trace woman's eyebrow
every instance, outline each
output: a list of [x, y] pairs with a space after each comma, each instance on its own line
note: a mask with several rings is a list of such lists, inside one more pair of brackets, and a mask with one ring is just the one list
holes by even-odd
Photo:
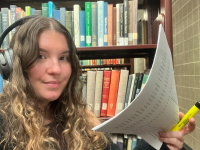
[[[39, 52], [40, 51], [47, 53], [48, 51], [42, 48], [39, 48]], [[66, 50], [61, 53], [63, 54], [69, 53], [69, 50]]]

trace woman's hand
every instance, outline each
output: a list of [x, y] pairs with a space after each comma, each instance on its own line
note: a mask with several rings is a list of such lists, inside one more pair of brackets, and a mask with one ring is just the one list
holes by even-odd
[[[192, 118], [189, 120], [189, 124], [184, 127], [179, 131], [164, 132], [160, 132], [159, 134], [160, 138], [159, 136], [160, 141], [166, 143], [166, 144], [170, 150], [180, 150], [182, 148], [184, 141], [184, 140], [183, 136], [190, 133], [194, 131], [196, 125], [195, 122], [194, 118]], [[184, 114], [180, 112], [179, 115], [180, 119], [182, 119], [184, 115]]]

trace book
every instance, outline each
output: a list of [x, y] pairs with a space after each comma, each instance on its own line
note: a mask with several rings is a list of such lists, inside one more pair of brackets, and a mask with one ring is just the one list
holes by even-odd
[[92, 46], [92, 40], [91, 35], [92, 37], [91, 33], [92, 35], [91, 28], [92, 28], [91, 25], [92, 25], [91, 20], [91, 2], [85, 2], [85, 23], [86, 37], [86, 46], [88, 47]]
[[129, 74], [127, 87], [125, 99], [124, 108], [126, 108], [128, 106], [128, 102], [130, 93], [131, 86], [133, 78], [133, 74], [131, 74], [130, 76]]
[[60, 22], [60, 10], [53, 10], [53, 18], [58, 21]]
[[93, 112], [94, 112], [94, 106], [95, 92], [95, 88], [93, 87], [95, 87], [96, 71], [87, 71], [87, 109]]
[[132, 146], [132, 137], [133, 136], [129, 135], [128, 136], [127, 149], [127, 150], [131, 150]]
[[115, 114], [117, 114], [123, 110], [124, 108], [125, 98], [127, 86], [127, 84], [129, 72], [128, 70], [121, 70], [120, 73], [119, 85], [117, 97], [116, 110]]
[[75, 41], [74, 38], [74, 11], [72, 11], [72, 31], [71, 29], [72, 33], [71, 31], [72, 34], [71, 34], [73, 41]]
[[122, 134], [118, 134], [117, 137], [117, 144], [121, 150], [123, 150], [123, 135]]
[[113, 4], [108, 4], [108, 46], [112, 46], [113, 44]]
[[128, 1], [128, 13], [129, 11], [128, 16], [128, 21], [129, 19], [128, 24], [128, 45], [133, 45], [133, 1]]
[[107, 112], [107, 116], [115, 116], [116, 108], [117, 95], [118, 91], [119, 83], [120, 71], [118, 70], [112, 70], [111, 76], [110, 89], [109, 94], [108, 105]]
[[66, 8], [65, 7], [61, 7], [60, 10], [60, 22], [65, 28], [65, 25], [66, 21], [64, 20], [66, 20], [65, 16], [66, 18], [65, 14]]
[[145, 74], [141, 73], [138, 80], [136, 93], [135, 96], [136, 98], [139, 94], [141, 89], [143, 77], [144, 75]]
[[116, 4], [116, 45], [119, 46], [120, 44], [120, 4]]
[[122, 2], [119, 7], [119, 12], [120, 18], [119, 16], [120, 24], [120, 29], [119, 27], [120, 31], [120, 46], [123, 46], [124, 44], [124, 5]]
[[104, 2], [104, 46], [108, 46], [108, 36], [107, 38], [108, 32], [108, 2]]
[[72, 11], [65, 11], [65, 19], [66, 17], [65, 22], [66, 22], [65, 25], [66, 29], [68, 30], [72, 37]]
[[20, 19], [20, 11], [22, 10], [21, 7], [16, 7], [16, 20]]
[[137, 142], [137, 138], [134, 134], [132, 137], [132, 143], [131, 150], [134, 150], [135, 146], [136, 148]]
[[52, 1], [48, 1], [48, 12], [49, 10], [48, 14], [49, 18], [53, 18], [53, 11], [57, 9], [56, 8], [53, 2]]
[[111, 75], [111, 71], [104, 71], [103, 82], [102, 93], [101, 108], [101, 114], [99, 115], [103, 116], [107, 116], [107, 110], [109, 95], [110, 85]]
[[160, 149], [163, 143], [159, 139], [159, 131], [169, 131], [173, 127], [179, 122], [179, 109], [176, 88], [174, 76], [173, 63], [171, 53], [165, 33], [161, 25], [159, 27], [159, 33], [157, 47], [153, 63], [147, 82], [133, 102], [121, 112], [114, 117], [93, 128], [94, 131], [114, 133], [131, 134], [136, 134], [142, 137], [149, 144], [156, 149]]
[[97, 37], [98, 30], [97, 25], [97, 2], [93, 2], [91, 3], [92, 11], [91, 15], [92, 21], [92, 27], [91, 25], [92, 30], [91, 28], [92, 34], [91, 32], [92, 36], [92, 46], [97, 46], [98, 44], [98, 37], [97, 39], [98, 35]]
[[123, 16], [124, 20], [124, 45], [128, 45], [128, 21], [129, 23], [128, 16], [128, 12], [129, 14], [128, 9], [128, 0], [124, 0], [124, 18]]
[[[8, 8], [1, 8], [2, 18], [2, 28], [4, 32], [8, 27], [9, 25], [9, 18], [8, 13], [9, 15]], [[3, 49], [5, 49], [9, 48], [9, 35], [8, 33], [4, 39], [3, 44]]]
[[82, 80], [83, 84], [82, 95], [83, 101], [86, 102], [87, 98], [87, 74], [82, 74]]
[[33, 15], [41, 15], [42, 17], [42, 10], [34, 10], [33, 13]]
[[144, 74], [142, 82], [142, 84], [141, 88], [143, 88], [148, 78], [148, 75]]
[[25, 8], [26, 16], [30, 16], [31, 14], [31, 7], [29, 6], [25, 6]]
[[31, 15], [33, 15], [33, 11], [36, 9], [32, 8], [31, 9]]
[[79, 19], [80, 26], [79, 24], [80, 30], [80, 47], [85, 47], [86, 45], [86, 31], [85, 28], [86, 28], [85, 24], [86, 26], [85, 21], [85, 11], [79, 11], [80, 21]]
[[128, 136], [125, 134], [124, 133], [123, 140], [123, 150], [127, 150], [128, 144]]
[[97, 20], [98, 34], [97, 33], [98, 37], [98, 46], [104, 46], [104, 1], [97, 1]]
[[113, 45], [116, 45], [116, 41], [117, 43], [116, 38], [116, 7], [113, 7]]
[[103, 76], [103, 71], [96, 71], [96, 77], [95, 92], [94, 107], [94, 114], [98, 117], [100, 117], [101, 104], [102, 92]]
[[[0, 35], [1, 35], [3, 31], [2, 22], [2, 13], [0, 11]], [[3, 48], [3, 42], [1, 46], [0, 44], [0, 48]]]
[[137, 76], [136, 75], [135, 79], [132, 91], [131, 92], [131, 98], [128, 104], [128, 105], [135, 99], [137, 88], [139, 77]]
[[48, 5], [48, 3], [42, 3], [42, 16], [46, 17], [50, 16], [47, 14], [49, 14]]
[[[10, 5], [10, 12], [11, 24], [13, 24], [16, 20], [16, 5]], [[11, 37], [13, 37], [13, 36], [16, 31], [15, 27], [14, 29], [12, 29], [11, 33]]]
[[74, 40], [76, 47], [80, 47], [80, 25], [79, 27], [80, 22], [78, 21], [80, 21], [79, 14], [80, 9], [81, 11], [80, 5], [77, 4], [73, 6], [74, 10]]
[[137, 22], [138, 24], [137, 19], [138, 12], [137, 14], [138, 10], [138, 0], [133, 0], [133, 45], [137, 45], [138, 34], [137, 33]]
[[138, 27], [137, 31], [138, 33], [138, 37], [137, 41], [138, 45], [142, 44], [142, 35], [143, 37], [142, 32], [142, 24], [140, 19], [138, 22]]
[[[8, 17], [9, 27], [11, 24], [11, 18], [10, 9], [8, 9]], [[12, 36], [11, 32], [9, 32], [9, 43], [10, 43]]]

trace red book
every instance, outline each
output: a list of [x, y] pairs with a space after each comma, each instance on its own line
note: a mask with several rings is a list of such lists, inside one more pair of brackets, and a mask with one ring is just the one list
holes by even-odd
[[107, 105], [109, 96], [110, 82], [111, 75], [111, 71], [104, 71], [103, 84], [102, 94], [101, 109], [101, 114], [99, 115], [103, 116], [107, 116]]
[[107, 64], [107, 59], [104, 59], [104, 65]]

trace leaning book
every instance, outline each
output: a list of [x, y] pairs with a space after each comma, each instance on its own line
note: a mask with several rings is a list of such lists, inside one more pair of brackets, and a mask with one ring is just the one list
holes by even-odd
[[116, 115], [112, 118], [93, 128], [93, 130], [103, 132], [115, 133], [130, 134], [134, 134], [140, 136], [153, 147], [158, 150], [162, 146], [162, 142], [159, 141], [159, 131], [168, 131], [178, 123], [179, 119], [179, 110], [176, 90], [171, 52], [169, 48], [165, 33], [161, 25], [160, 24], [159, 29], [158, 42], [153, 64], [146, 83], [142, 89], [133, 102], [122, 111]]

